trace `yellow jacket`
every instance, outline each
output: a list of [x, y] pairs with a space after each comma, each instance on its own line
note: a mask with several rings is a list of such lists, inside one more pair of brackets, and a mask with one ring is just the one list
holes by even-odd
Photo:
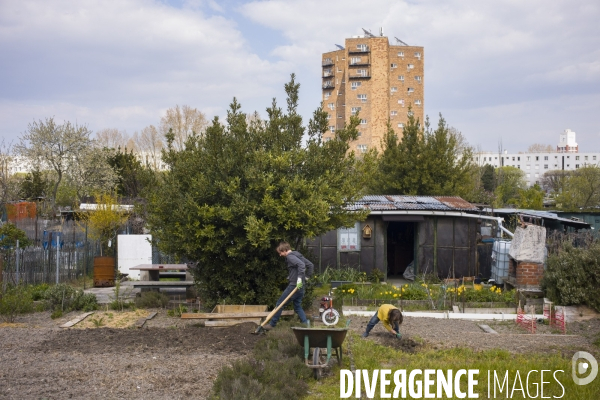
[[377, 314], [378, 319], [382, 322], [384, 326], [388, 331], [393, 330], [389, 321], [388, 318], [390, 310], [396, 309], [398, 308], [390, 304], [384, 304], [379, 307]]

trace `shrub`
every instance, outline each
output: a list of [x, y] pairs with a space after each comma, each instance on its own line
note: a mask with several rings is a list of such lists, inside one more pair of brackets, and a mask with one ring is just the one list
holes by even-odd
[[385, 275], [379, 268], [375, 267], [371, 272], [371, 274], [369, 276], [369, 281], [374, 283], [378, 283], [382, 281], [385, 277]]
[[62, 283], [50, 287], [44, 292], [43, 297], [46, 305], [46, 309], [55, 310], [60, 310], [63, 312], [68, 312], [74, 310], [92, 311], [98, 308], [96, 296], [92, 294], [87, 294], [82, 291], [84, 290], [78, 290], [66, 284]]
[[17, 286], [8, 289], [0, 299], [0, 314], [6, 322], [13, 323], [17, 315], [32, 312], [33, 310], [33, 300], [30, 291], [26, 288], [22, 286]]
[[167, 315], [172, 317], [176, 317], [180, 318], [183, 313], [187, 313], [187, 307], [182, 305], [183, 304], [179, 304], [177, 308], [168, 311], [167, 314]]
[[42, 283], [42, 284], [35, 285], [31, 285], [29, 289], [32, 296], [33, 301], [39, 301], [44, 299], [44, 295], [46, 291], [50, 288], [50, 285], [46, 283]]
[[163, 293], [152, 291], [147, 292], [142, 292], [140, 296], [135, 298], [135, 303], [136, 307], [141, 308], [165, 308], [169, 303], [169, 297]]
[[230, 367], [226, 367], [221, 370], [214, 384], [210, 399], [246, 399], [251, 400], [283, 399], [292, 400], [304, 397], [308, 388], [306, 381], [311, 377], [312, 371], [303, 364], [303, 352], [290, 329], [282, 326], [276, 330], [272, 331], [255, 346], [252, 356], [248, 359], [237, 361]]
[[547, 297], [554, 302], [561, 305], [572, 305], [585, 304], [600, 312], [600, 242], [594, 242], [586, 248], [576, 248], [569, 241], [562, 244], [562, 250], [549, 256], [547, 260], [547, 269], [544, 274], [541, 285]]

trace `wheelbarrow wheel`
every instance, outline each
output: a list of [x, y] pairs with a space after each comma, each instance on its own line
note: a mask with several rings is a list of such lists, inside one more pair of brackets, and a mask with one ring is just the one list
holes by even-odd
[[339, 318], [340, 318], [338, 311], [332, 308], [323, 312], [322, 317], [322, 322], [326, 325], [328, 326], [335, 325], [339, 322]]
[[[315, 347], [313, 351], [313, 356], [312, 365], [315, 366], [321, 366], [321, 362], [320, 349], [319, 347]], [[313, 371], [314, 377], [317, 381], [321, 378], [322, 374], [322, 369], [320, 368], [313, 368]]]

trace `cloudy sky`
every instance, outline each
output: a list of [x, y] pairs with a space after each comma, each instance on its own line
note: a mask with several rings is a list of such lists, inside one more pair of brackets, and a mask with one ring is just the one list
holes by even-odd
[[293, 1], [181, 0], [0, 0], [0, 138], [15, 142], [30, 122], [48, 117], [86, 124], [95, 131], [105, 128], [117, 128], [131, 134], [151, 124], [157, 125], [165, 110], [176, 105], [188, 105], [202, 110], [208, 117], [223, 116], [233, 96], [238, 98], [246, 112], [264, 111], [274, 97], [284, 106], [283, 86], [293, 71], [301, 84], [300, 109], [306, 123], [321, 99], [321, 55], [366, 28], [376, 33], [382, 27], [385, 34], [425, 48], [425, 111], [435, 123], [440, 112], [452, 126], [463, 132], [470, 144], [485, 150], [497, 150], [500, 139], [508, 151], [524, 151], [532, 143], [556, 145], [559, 133], [568, 127], [576, 132], [580, 151], [600, 151], [600, 4], [597, 0], [559, 1], [538, 0], [485, 2], [478, 0], [318, 0]]

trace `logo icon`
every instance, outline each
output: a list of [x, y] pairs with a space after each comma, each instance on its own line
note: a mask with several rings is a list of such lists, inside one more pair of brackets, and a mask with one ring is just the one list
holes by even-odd
[[[597, 360], [589, 353], [584, 351], [576, 352], [572, 358], [572, 377], [575, 384], [580, 385], [586, 385], [592, 382], [596, 377], [598, 373], [598, 365]], [[578, 376], [587, 374], [589, 371], [589, 375], [587, 377], [581, 378]]]

